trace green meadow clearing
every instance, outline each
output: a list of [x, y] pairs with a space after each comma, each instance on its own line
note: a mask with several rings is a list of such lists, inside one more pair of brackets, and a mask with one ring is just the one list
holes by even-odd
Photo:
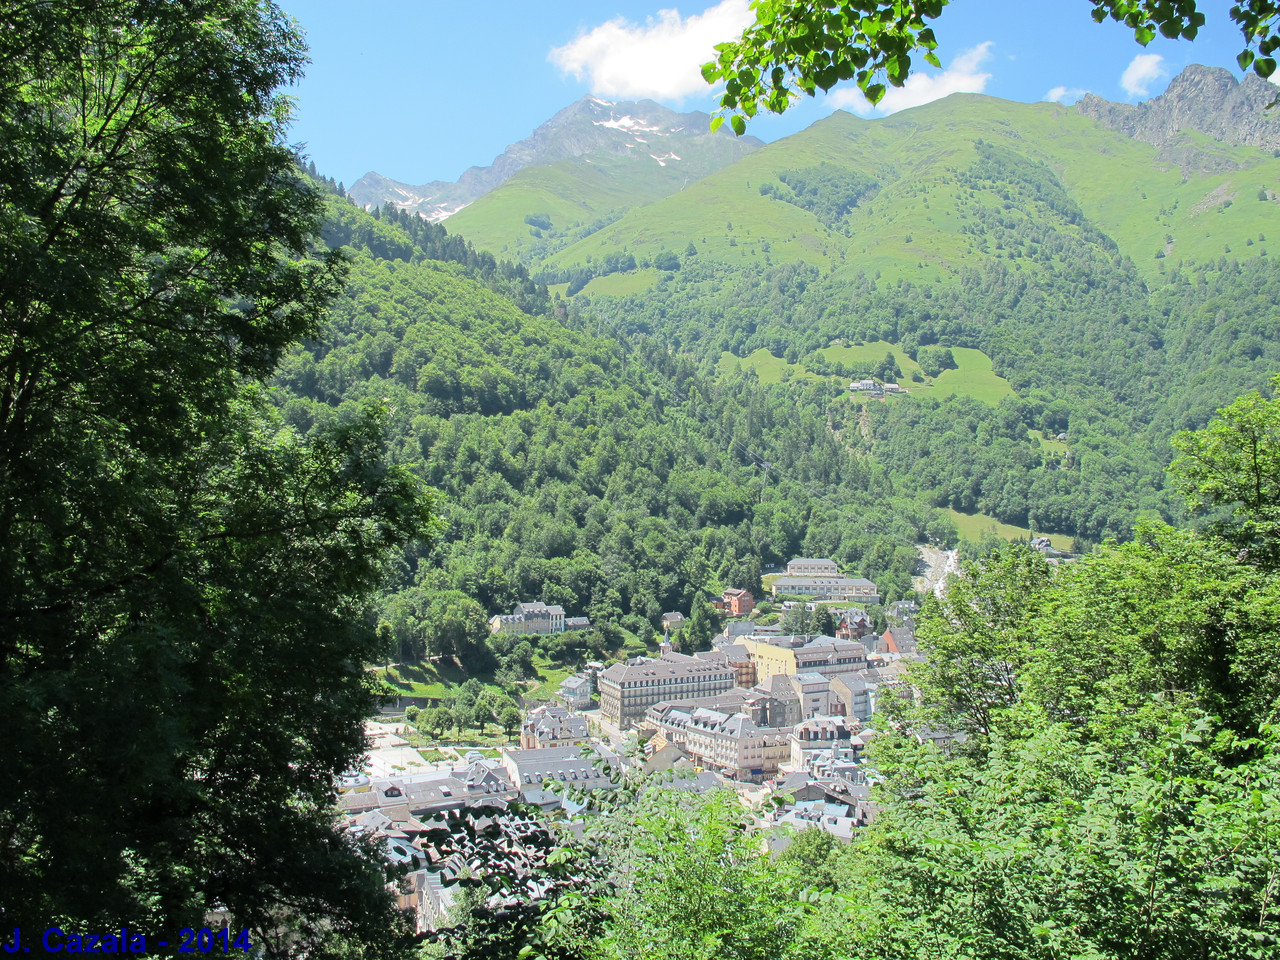
[[[960, 534], [964, 539], [975, 542], [981, 540], [986, 534], [994, 532], [997, 537], [1008, 540], [1027, 540], [1032, 533], [1026, 528], [1003, 523], [985, 514], [965, 514], [946, 507], [942, 512], [949, 516], [955, 523]], [[1048, 537], [1056, 550], [1069, 551], [1073, 548], [1073, 539], [1069, 536], [1036, 533]]]
[[766, 348], [761, 348], [744, 358], [740, 358], [728, 351], [723, 352], [717, 364], [719, 375], [728, 376], [734, 369], [736, 364], [740, 364], [743, 370], [754, 370], [762, 383], [780, 383], [785, 379], [797, 377], [814, 380], [822, 379], [819, 375], [812, 373], [800, 365], [790, 363], [773, 355]]
[[892, 353], [903, 376], [899, 382], [910, 395], [938, 399], [959, 395], [970, 397], [995, 405], [1004, 397], [1014, 395], [1014, 390], [1008, 382], [994, 373], [991, 358], [981, 351], [973, 348], [952, 347], [951, 351], [957, 365], [956, 369], [946, 370], [935, 378], [917, 382], [912, 378], [915, 373], [923, 374], [921, 367], [900, 347], [882, 340], [861, 344], [830, 346], [819, 352], [827, 361], [843, 363], [847, 366], [872, 368], [880, 363], [887, 353]]
[[956, 395], [969, 396], [993, 405], [1005, 397], [1014, 395], [1014, 390], [1008, 382], [993, 372], [991, 358], [978, 349], [953, 347], [952, 352], [957, 364], [957, 369], [944, 371], [931, 382], [924, 384], [903, 383], [912, 394], [939, 399]]

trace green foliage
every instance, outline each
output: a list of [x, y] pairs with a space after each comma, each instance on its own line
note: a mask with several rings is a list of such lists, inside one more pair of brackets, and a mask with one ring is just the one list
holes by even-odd
[[[391, 555], [432, 528], [421, 484], [384, 458], [385, 409], [366, 401], [302, 437], [266, 403], [259, 382], [296, 339], [314, 333], [342, 274], [341, 256], [311, 254], [324, 203], [299, 173], [283, 138], [288, 110], [275, 88], [296, 79], [305, 56], [299, 31], [273, 6], [227, 0], [190, 4], [105, 3], [28, 5], [6, 14], [0, 44], [0, 387], [0, 599], [5, 786], [0, 789], [0, 896], [6, 921], [27, 928], [179, 930], [223, 909], [268, 952], [316, 956], [385, 948], [404, 928], [386, 889], [385, 861], [372, 844], [333, 830], [334, 780], [364, 753], [362, 720], [375, 705], [379, 685], [362, 667], [384, 653], [369, 605]], [[61, 810], [48, 802], [50, 783], [71, 800]]]
[[876, 180], [859, 172], [828, 163], [811, 168], [781, 171], [778, 175], [779, 183], [765, 182], [759, 187], [761, 195], [791, 203], [814, 214], [825, 226], [835, 229], [843, 225], [848, 214], [860, 204], [873, 198], [880, 186]]
[[[813, 97], [819, 88], [825, 92], [841, 81], [854, 80], [872, 104], [880, 102], [886, 90], [884, 81], [898, 88], [904, 85], [913, 68], [912, 55], [919, 52], [926, 63], [940, 68], [934, 31], [928, 22], [939, 17], [949, 0], [815, 2], [811, 0], [774, 0], [754, 5], [756, 19], [739, 39], [719, 44], [716, 58], [701, 68], [708, 84], [724, 84], [719, 113], [710, 121], [714, 131], [727, 117], [738, 136], [745, 132], [746, 122], [762, 108], [781, 114], [801, 93]], [[1100, 23], [1109, 17], [1132, 29], [1136, 41], [1145, 46], [1159, 33], [1165, 37], [1194, 39], [1206, 19], [1193, 0], [1093, 0], [1092, 18]], [[1238, 59], [1241, 70], [1250, 68], [1265, 80], [1276, 70], [1274, 54], [1280, 47], [1280, 8], [1274, 0], [1246, 0], [1230, 8], [1229, 16], [1240, 28], [1246, 44]]]
[[930, 377], [937, 377], [945, 370], [954, 369], [958, 367], [951, 349], [946, 347], [921, 347], [916, 356], [916, 359], [925, 374]]
[[[1216, 517], [1211, 527], [1235, 544], [1250, 551], [1256, 561], [1276, 566], [1280, 559], [1277, 548], [1280, 543], [1280, 400], [1266, 399], [1255, 392], [1240, 398], [1221, 411], [1208, 429], [1197, 433], [1184, 432], [1173, 439], [1180, 456], [1171, 468], [1181, 490], [1194, 510], [1231, 510], [1230, 519]], [[1273, 387], [1280, 387], [1280, 377], [1272, 380]]]
[[518, 708], [513, 705], [510, 705], [503, 708], [498, 718], [499, 722], [507, 736], [511, 737], [516, 729], [519, 728], [523, 718]]
[[[755, 115], [761, 106], [780, 114], [800, 92], [813, 97], [818, 89], [828, 90], [839, 82], [854, 79], [873, 104], [882, 98], [886, 88], [876, 80], [881, 73], [895, 86], [902, 86], [911, 70], [911, 52], [923, 50], [926, 63], [941, 66], [933, 52], [937, 42], [924, 21], [938, 17], [947, 0], [915, 0], [909, 3], [878, 1], [867, 5], [848, 3], [775, 2], [756, 5], [756, 19], [739, 40], [717, 45], [717, 59], [704, 65], [701, 72], [708, 83], [725, 82], [725, 91], [721, 97], [721, 111], [742, 111], [727, 114], [737, 135], [745, 131], [745, 119]], [[712, 120], [713, 130], [723, 121], [723, 113]]]
[[[543, 926], [544, 953], [577, 942], [583, 955], [604, 958], [644, 956], [684, 960], [708, 960], [715, 957], [770, 958], [807, 956], [799, 936], [805, 908], [789, 889], [777, 890], [778, 873], [756, 835], [747, 829], [749, 817], [732, 792], [720, 791], [701, 797], [654, 782], [616, 804], [592, 833], [607, 838], [612, 876], [584, 898], [569, 900], [554, 914], [557, 924]], [[585, 856], [589, 856], [595, 841], [589, 836]]]

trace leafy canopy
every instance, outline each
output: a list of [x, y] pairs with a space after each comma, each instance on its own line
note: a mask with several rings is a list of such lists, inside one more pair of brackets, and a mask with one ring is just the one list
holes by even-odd
[[[703, 76], [709, 84], [724, 84], [719, 113], [711, 122], [716, 130], [727, 116], [735, 133], [744, 134], [747, 120], [763, 108], [780, 114], [801, 94], [812, 96], [843, 81], [854, 80], [873, 105], [883, 99], [887, 84], [901, 88], [913, 69], [913, 55], [919, 54], [926, 63], [938, 68], [937, 43], [930, 21], [936, 20], [950, 0], [759, 0], [752, 5], [757, 19], [739, 39], [718, 45], [716, 58], [702, 66]], [[1206, 20], [1194, 0], [1091, 0], [1093, 18], [1100, 23], [1109, 17], [1131, 28], [1138, 43], [1146, 45], [1159, 33], [1165, 37], [1193, 39]], [[1246, 0], [1231, 7], [1229, 16], [1240, 28], [1246, 43], [1238, 58], [1239, 65], [1266, 79], [1276, 71], [1275, 53], [1280, 47], [1280, 5], [1274, 0]]]
[[306, 439], [281, 424], [260, 385], [288, 344], [315, 331], [343, 276], [342, 257], [313, 252], [323, 208], [283, 141], [288, 104], [276, 90], [298, 76], [305, 58], [300, 32], [275, 6], [251, 0], [104, 0], [92, 3], [19, 3], [0, 7], [0, 510], [0, 707], [8, 726], [0, 751], [6, 775], [0, 790], [0, 916], [8, 926], [158, 930], [202, 925], [209, 910], [224, 909], [269, 953], [320, 954], [342, 940], [376, 944], [398, 929], [382, 859], [368, 844], [333, 831], [333, 780], [364, 752], [362, 722], [377, 693], [362, 666], [379, 648], [366, 603], [382, 577], [385, 554], [428, 529], [430, 502], [414, 479], [383, 460], [382, 414], [373, 403]]

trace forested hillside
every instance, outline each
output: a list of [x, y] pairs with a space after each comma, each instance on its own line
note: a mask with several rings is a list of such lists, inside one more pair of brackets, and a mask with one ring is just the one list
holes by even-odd
[[[862, 463], [878, 465], [906, 493], [933, 505], [1075, 538], [1079, 547], [1128, 534], [1143, 513], [1176, 521], [1181, 508], [1164, 481], [1171, 431], [1203, 426], [1213, 410], [1264, 381], [1280, 363], [1276, 285], [1268, 251], [1280, 165], [1272, 153], [1236, 139], [1170, 159], [1167, 138], [1155, 146], [1054, 104], [1020, 105], [965, 95], [872, 123], [837, 115], [688, 187], [679, 197], [641, 207], [532, 270], [605, 327], [652, 337], [691, 359], [703, 376], [735, 377], [733, 355], [749, 378], [765, 350], [796, 380], [827, 378], [826, 414]], [[1172, 86], [1161, 109], [1219, 131], [1221, 119], [1191, 100], [1204, 85], [1190, 80]], [[981, 351], [1004, 384], [994, 394], [971, 383], [973, 373], [935, 362], [959, 349]], [[850, 378], [899, 379], [909, 394], [884, 403], [842, 393]], [[1198, 67], [1188, 77], [1236, 82]]]
[[598, 335], [595, 321], [547, 300], [522, 267], [498, 263], [432, 225], [404, 214], [367, 214], [334, 196], [326, 236], [351, 254], [350, 275], [322, 336], [284, 357], [274, 391], [286, 421], [307, 434], [344, 421], [369, 404], [385, 408], [393, 458], [438, 489], [443, 532], [428, 555], [409, 550], [381, 608], [401, 657], [456, 656], [472, 667], [493, 666], [484, 620], [522, 600], [540, 599], [593, 619], [595, 633], [565, 640], [610, 652], [630, 633], [647, 640], [663, 611], [691, 609], [700, 592], [740, 585], [759, 592], [761, 567], [801, 554], [832, 556], [847, 568], [875, 579], [889, 600], [907, 593], [917, 560], [913, 544], [938, 524], [930, 510], [894, 494], [891, 480], [853, 455], [828, 415], [832, 392], [822, 384], [780, 392], [745, 379], [727, 382], [700, 377], [688, 360], [643, 336]]

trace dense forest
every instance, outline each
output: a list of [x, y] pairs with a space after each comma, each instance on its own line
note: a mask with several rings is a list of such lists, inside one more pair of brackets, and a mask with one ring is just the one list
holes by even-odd
[[[824, 388], [780, 392], [746, 380], [723, 382], [701, 377], [689, 361], [645, 337], [600, 336], [593, 318], [547, 300], [520, 266], [497, 263], [435, 227], [393, 212], [368, 214], [333, 196], [326, 237], [351, 257], [347, 286], [333, 305], [325, 334], [283, 357], [273, 394], [287, 422], [306, 434], [343, 422], [371, 404], [384, 408], [392, 457], [438, 491], [443, 532], [428, 552], [410, 548], [382, 608], [400, 657], [456, 656], [476, 668], [491, 658], [482, 626], [487, 617], [528, 598], [563, 604], [572, 615], [588, 615], [598, 628], [591, 636], [567, 638], [602, 653], [616, 648], [624, 633], [648, 640], [666, 610], [690, 610], [701, 593], [738, 585], [759, 594], [761, 570], [801, 554], [825, 555], [878, 582], [887, 601], [907, 595], [917, 561], [913, 544], [929, 535], [954, 535], [926, 506], [897, 496], [881, 469], [861, 463], [832, 427]], [[467, 631], [440, 628], [445, 619], [470, 624]]]
[[545, 873], [552, 896], [533, 912], [474, 910], [465, 923], [440, 935], [431, 956], [858, 958], [862, 960], [921, 958], [1274, 958], [1280, 931], [1274, 904], [1280, 831], [1280, 753], [1275, 724], [1280, 702], [1280, 551], [1280, 401], [1254, 395], [1235, 403], [1205, 431], [1180, 435], [1173, 482], [1204, 525], [1200, 534], [1145, 522], [1130, 541], [1056, 568], [1026, 546], [1008, 545], [967, 568], [942, 601], [931, 597], [920, 614], [919, 635], [928, 656], [887, 706], [870, 749], [879, 815], [847, 845], [810, 826], [776, 855], [759, 842], [750, 813], [728, 791], [701, 795], [672, 787], [659, 776], [624, 778], [620, 790], [597, 799], [601, 813]]
[[[884, 280], [858, 271], [829, 273], [802, 263], [771, 263], [769, 253], [747, 267], [690, 254], [641, 296], [595, 296], [577, 308], [628, 334], [652, 336], [689, 356], [708, 378], [724, 350], [742, 358], [760, 349], [823, 376], [899, 378], [897, 367], [832, 361], [823, 352], [835, 343], [886, 341], [934, 372], [942, 370], [930, 352], [959, 347], [981, 350], [1017, 394], [995, 405], [963, 397], [866, 406], [873, 430], [846, 432], [851, 448], [894, 478], [897, 491], [932, 504], [1074, 537], [1082, 550], [1109, 537], [1126, 539], [1143, 514], [1178, 521], [1182, 507], [1164, 479], [1173, 431], [1204, 426], [1215, 409], [1261, 384], [1280, 363], [1280, 341], [1273, 335], [1279, 282], [1265, 255], [1240, 262], [1225, 256], [1203, 264], [1172, 263], [1157, 283], [1145, 280], [1112, 240], [1090, 223], [1046, 166], [978, 140], [976, 163], [941, 183], [957, 195], [963, 235], [994, 259], [960, 269], [951, 281]], [[1069, 434], [1073, 455], [1047, 454], [1028, 431]], [[832, 380], [826, 415], [842, 425], [852, 417], [840, 383]]]

